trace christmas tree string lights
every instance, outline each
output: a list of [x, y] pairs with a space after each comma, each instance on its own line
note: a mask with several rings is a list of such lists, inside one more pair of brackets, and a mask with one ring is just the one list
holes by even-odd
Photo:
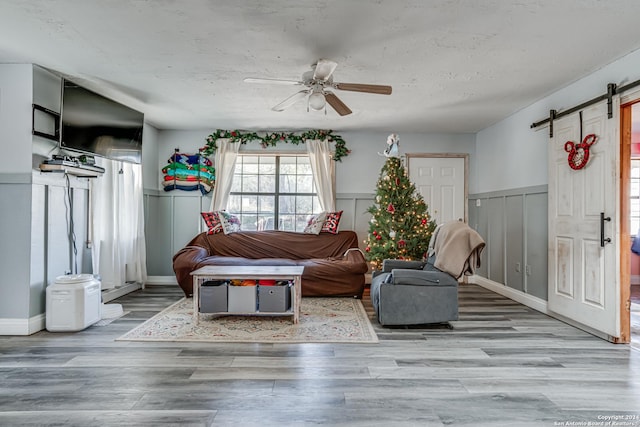
[[436, 225], [429, 215], [426, 203], [409, 179], [400, 157], [388, 157], [381, 171], [377, 185], [375, 203], [367, 210], [372, 216], [369, 226], [369, 233], [366, 241], [365, 254], [373, 269], [380, 269], [384, 259], [422, 260], [426, 255], [429, 241]]

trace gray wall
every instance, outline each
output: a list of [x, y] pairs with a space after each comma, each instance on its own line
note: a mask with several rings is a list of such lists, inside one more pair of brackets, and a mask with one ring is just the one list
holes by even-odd
[[[88, 235], [88, 214], [89, 192], [87, 179], [81, 179], [70, 176], [68, 186], [65, 179], [57, 174], [43, 173], [35, 176], [32, 187], [31, 230], [31, 257], [30, 280], [31, 293], [30, 306], [30, 317], [45, 312], [46, 297], [45, 296], [46, 286], [55, 282], [56, 277], [68, 273], [92, 273], [91, 252], [87, 245]], [[75, 251], [71, 234], [72, 230], [75, 238]], [[73, 229], [70, 222], [72, 212]]]
[[[157, 153], [143, 152], [145, 196], [147, 259], [147, 269], [149, 276], [173, 276], [172, 256], [204, 228], [199, 212], [209, 210], [211, 195], [203, 196], [198, 193], [175, 190], [168, 192], [159, 190], [162, 177], [161, 170], [177, 147], [182, 152], [193, 153], [204, 145], [206, 136], [215, 129], [190, 131], [176, 130], [158, 130]], [[339, 228], [356, 231], [362, 248], [367, 235], [370, 216], [366, 211], [374, 202], [375, 188], [382, 167], [386, 159], [378, 153], [384, 151], [389, 133], [349, 132], [338, 132], [346, 141], [351, 154], [335, 164], [336, 184], [336, 209], [344, 211]], [[470, 134], [401, 134], [400, 139], [401, 153], [468, 153], [473, 160], [475, 151], [475, 136]], [[305, 147], [282, 144], [266, 151], [279, 152], [306, 152]], [[242, 152], [266, 152], [256, 143], [249, 143], [241, 147]], [[145, 151], [151, 145], [144, 144]]]
[[469, 224], [483, 236], [487, 245], [482, 255], [482, 265], [478, 272], [479, 275], [518, 291], [546, 300], [547, 294], [547, 185], [487, 193], [469, 195]]
[[615, 83], [620, 86], [640, 79], [640, 48], [586, 76], [577, 76], [578, 80], [526, 107], [476, 134], [476, 161], [469, 192], [481, 193], [548, 184], [547, 148], [549, 141], [549, 130], [547, 125], [534, 129], [529, 128], [531, 124], [548, 117], [551, 108], [561, 112], [607, 92], [607, 83]]
[[[204, 231], [204, 225], [199, 213], [209, 211], [211, 200], [210, 195], [202, 196], [195, 192], [174, 191], [168, 192], [153, 190], [145, 190], [145, 196], [147, 259], [147, 271], [149, 276], [173, 276], [172, 261], [172, 256], [183, 247], [197, 234]], [[340, 229], [355, 230], [361, 243], [366, 238], [370, 216], [365, 210], [373, 203], [374, 196], [370, 194], [349, 194], [341, 193], [336, 196], [336, 209], [344, 211], [340, 223]]]
[[[88, 191], [88, 182], [71, 176], [68, 182], [62, 174], [40, 172], [37, 168], [42, 159], [49, 157], [57, 147], [56, 141], [32, 135], [32, 102], [54, 111], [60, 112], [61, 78], [39, 67], [28, 64], [0, 65], [0, 147], [11, 156], [11, 161], [3, 163], [0, 179], [0, 205], [4, 206], [0, 226], [0, 250], [2, 254], [0, 261], [0, 326], [5, 327], [4, 321], [9, 321], [9, 328], [17, 327], [20, 331], [30, 327], [29, 320], [45, 312], [46, 298], [46, 286], [58, 276], [68, 272], [90, 272], [90, 257], [84, 243], [87, 239]], [[77, 255], [72, 250], [69, 220], [72, 211]]]
[[[89, 217], [89, 182], [87, 178], [65, 177], [62, 173], [41, 173], [38, 167], [42, 160], [57, 152], [57, 141], [32, 135], [32, 103], [59, 113], [61, 102], [61, 77], [35, 65], [27, 64], [0, 64], [0, 148], [10, 156], [10, 161], [3, 162], [0, 171], [0, 204], [3, 208], [0, 218], [0, 294], [0, 333], [22, 334], [35, 332], [43, 327], [46, 304], [46, 288], [57, 276], [67, 273], [91, 273], [91, 251], [87, 244]], [[148, 150], [151, 160], [157, 153], [156, 146], [157, 130], [145, 124], [145, 140], [152, 149]], [[46, 127], [48, 122], [53, 131], [52, 119], [38, 115], [35, 120], [37, 125]], [[73, 216], [73, 230], [69, 224]], [[75, 248], [71, 235], [75, 236]]]

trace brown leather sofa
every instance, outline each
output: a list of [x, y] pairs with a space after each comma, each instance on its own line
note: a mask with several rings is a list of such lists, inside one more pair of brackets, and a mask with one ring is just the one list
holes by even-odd
[[187, 297], [192, 295], [193, 285], [191, 272], [203, 266], [212, 265], [296, 265], [305, 267], [302, 277], [302, 297], [325, 296], [350, 296], [362, 298], [368, 265], [358, 246], [358, 238], [354, 231], [341, 231], [337, 234], [321, 233], [317, 235], [302, 233], [268, 230], [270, 231], [244, 231], [228, 234], [220, 233], [209, 235], [206, 232], [199, 234], [173, 257], [173, 267], [178, 283]]

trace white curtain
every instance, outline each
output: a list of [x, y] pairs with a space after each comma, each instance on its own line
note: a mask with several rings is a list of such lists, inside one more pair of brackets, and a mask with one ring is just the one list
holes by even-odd
[[142, 173], [141, 165], [99, 158], [95, 161], [105, 169], [104, 175], [90, 181], [92, 218], [92, 253], [93, 273], [101, 275], [102, 289], [110, 289], [122, 286], [126, 282], [136, 282], [143, 285], [147, 279], [144, 222]]
[[306, 140], [307, 153], [308, 152], [314, 180], [319, 201], [322, 210], [328, 212], [335, 211], [335, 197], [331, 172], [332, 165], [331, 152], [328, 140]]
[[214, 162], [216, 179], [210, 209], [211, 211], [222, 210], [226, 209], [232, 182], [236, 160], [240, 146], [240, 142], [233, 143], [228, 139], [218, 139]]

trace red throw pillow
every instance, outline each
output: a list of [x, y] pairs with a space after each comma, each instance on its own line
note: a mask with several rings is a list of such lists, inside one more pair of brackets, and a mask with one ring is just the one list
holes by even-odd
[[218, 215], [217, 211], [215, 212], [202, 212], [201, 215], [206, 224], [208, 228], [207, 233], [209, 235], [218, 233], [223, 232], [223, 227]]
[[337, 234], [340, 220], [343, 211], [336, 212], [328, 212], [326, 219], [322, 227], [321, 232], [325, 232], [333, 234]]

